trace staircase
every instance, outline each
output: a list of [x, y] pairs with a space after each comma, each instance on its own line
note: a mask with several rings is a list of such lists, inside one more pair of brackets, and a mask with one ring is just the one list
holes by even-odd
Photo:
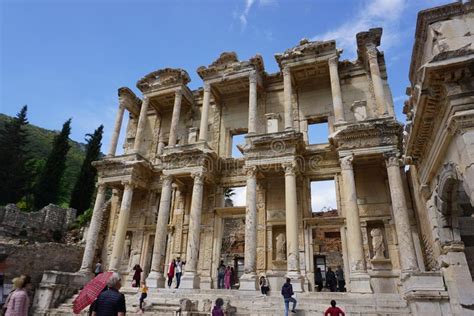
[[[150, 289], [145, 304], [145, 313], [140, 313], [138, 309], [138, 297], [137, 289], [129, 288], [124, 288], [120, 291], [125, 294], [127, 305], [127, 315], [152, 315], [175, 316], [179, 315], [200, 316], [209, 315], [215, 301], [219, 297], [225, 301], [224, 305], [228, 312], [227, 315], [244, 316], [265, 316], [284, 315], [284, 304], [280, 293], [274, 292], [267, 296], [263, 296], [256, 291], [222, 290], [158, 289]], [[367, 316], [389, 316], [412, 315], [406, 302], [397, 294], [363, 294], [353, 293], [307, 292], [305, 293], [297, 293], [297, 316], [321, 315], [329, 307], [331, 299], [335, 299], [338, 306], [344, 310], [348, 316], [362, 315]], [[72, 315], [72, 305], [73, 297], [55, 309], [50, 310], [47, 315]], [[80, 315], [88, 315], [87, 309]]]

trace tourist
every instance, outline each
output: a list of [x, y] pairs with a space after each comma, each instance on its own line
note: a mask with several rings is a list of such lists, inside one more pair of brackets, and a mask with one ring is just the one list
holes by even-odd
[[136, 264], [133, 268], [134, 272], [135, 270], [132, 280], [132, 287], [140, 287], [141, 275], [141, 274], [143, 271], [139, 264]]
[[5, 302], [6, 309], [5, 316], [27, 316], [30, 302], [27, 291], [27, 287], [31, 282], [31, 277], [23, 275], [12, 280], [14, 289], [8, 296]]
[[140, 291], [139, 289], [140, 294], [139, 303], [139, 308], [142, 313], [144, 312], [144, 308], [143, 303], [147, 296], [148, 288], [145, 281], [142, 281], [141, 284]]
[[262, 295], [267, 296], [269, 290], [268, 281], [265, 276], [261, 276], [259, 282], [260, 287]]
[[336, 275], [337, 281], [338, 291], [340, 292], [344, 292], [346, 291], [345, 286], [344, 272], [340, 265], [339, 265], [336, 271]]
[[223, 312], [222, 307], [224, 303], [222, 298], [217, 298], [215, 302], [215, 305], [212, 311], [212, 316], [224, 316], [224, 310]]
[[345, 316], [345, 313], [338, 307], [336, 307], [336, 302], [335, 300], [331, 300], [330, 305], [331, 303], [331, 307], [330, 307], [325, 311], [324, 316]]
[[327, 273], [326, 271], [326, 287], [332, 292], [336, 292], [337, 284], [337, 280], [335, 274], [329, 266]]
[[235, 282], [235, 276], [234, 267], [229, 268], [231, 269], [231, 288], [234, 288]]
[[292, 297], [294, 294], [293, 289], [291, 283], [291, 279], [287, 277], [286, 282], [282, 287], [281, 292], [281, 293], [284, 299], [285, 309], [285, 316], [288, 316], [289, 308], [289, 303], [291, 302], [293, 303], [293, 307], [291, 311], [292, 313], [296, 313], [295, 308], [296, 308], [297, 300]]
[[221, 260], [220, 264], [217, 269], [218, 275], [218, 289], [223, 289], [224, 287], [224, 280], [226, 267], [223, 260]]
[[107, 282], [107, 290], [103, 291], [99, 296], [96, 301], [93, 311], [92, 315], [95, 316], [110, 315], [125, 316], [126, 310], [125, 295], [119, 292], [121, 285], [121, 279], [118, 273], [114, 272]]
[[323, 287], [323, 279], [321, 271], [322, 270], [318, 267], [315, 274], [315, 286], [318, 292], [322, 292], [321, 291]]
[[101, 259], [98, 259], [98, 260], [95, 266], [94, 272], [95, 276], [96, 276], [101, 273], [102, 273], [102, 266]]
[[180, 282], [180, 281], [182, 274], [183, 265], [185, 265], [185, 262], [181, 261], [180, 257], [178, 257], [175, 263], [175, 267], [176, 283], [176, 287], [174, 288], [179, 288]]
[[168, 278], [168, 283], [167, 281], [168, 287], [169, 288], [171, 288], [172, 282], [175, 274], [175, 270], [176, 260], [174, 259], [173, 258], [169, 265], [167, 274]]
[[232, 267], [228, 266], [227, 267], [225, 270], [224, 282], [226, 290], [227, 289], [231, 289], [231, 268]]

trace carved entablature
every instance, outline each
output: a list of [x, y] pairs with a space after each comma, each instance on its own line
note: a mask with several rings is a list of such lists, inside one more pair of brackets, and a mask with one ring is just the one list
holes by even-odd
[[190, 78], [188, 74], [185, 70], [178, 68], [165, 68], [152, 72], [145, 76], [137, 82], [137, 88], [144, 93], [147, 93], [166, 88], [179, 85], [185, 85], [190, 82]]
[[247, 160], [252, 165], [269, 165], [283, 163], [287, 157], [292, 157], [295, 155], [303, 153], [305, 149], [305, 146], [302, 133], [291, 131], [286, 131], [277, 133], [257, 135], [253, 136], [247, 136], [247, 140], [249, 141], [249, 145], [244, 149], [244, 153]]
[[297, 61], [306, 59], [315, 58], [328, 55], [338, 54], [336, 48], [336, 44], [335, 40], [323, 41], [310, 41], [307, 39], [302, 39], [297, 46], [289, 49], [282, 53], [275, 54], [275, 58], [281, 69], [283, 69], [285, 64]]
[[130, 183], [135, 186], [143, 189], [148, 188], [151, 180], [156, 173], [149, 162], [137, 154], [131, 154], [118, 157], [113, 157], [105, 158], [101, 160], [93, 162], [92, 164], [98, 171], [99, 182], [102, 183], [107, 184], [113, 187], [121, 187], [124, 182]]
[[206, 81], [220, 76], [249, 71], [255, 70], [259, 73], [264, 73], [264, 67], [263, 58], [258, 54], [251, 58], [247, 61], [240, 61], [236, 53], [234, 52], [223, 52], [211, 65], [207, 66], [200, 66], [197, 70], [197, 72], [202, 79]]
[[384, 147], [389, 151], [392, 147], [392, 150], [401, 150], [402, 129], [402, 125], [393, 120], [376, 120], [378, 121], [373, 121], [349, 125], [345, 128], [338, 131], [330, 138], [331, 143], [339, 150], [360, 151], [370, 150], [372, 148], [376, 147], [380, 149]]
[[216, 154], [210, 151], [204, 151], [195, 147], [194, 149], [182, 150], [176, 151], [169, 153], [164, 153], [161, 157], [162, 166], [166, 170], [174, 170], [173, 174], [174, 173], [180, 173], [175, 169], [182, 169], [182, 173], [186, 173], [190, 170], [197, 167], [202, 168], [211, 172], [215, 172], [218, 165], [217, 158]]
[[139, 115], [140, 109], [142, 102], [134, 93], [132, 90], [127, 87], [122, 87], [118, 89], [119, 102], [120, 106], [122, 106], [130, 112], [134, 117], [138, 117]]
[[370, 31], [360, 32], [356, 34], [357, 47], [358, 59], [366, 66], [368, 58], [372, 57], [377, 58], [379, 51], [375, 48], [380, 45], [383, 29], [381, 28], [372, 28], [368, 30]]
[[220, 160], [219, 158], [219, 167], [218, 171], [221, 173], [222, 178], [244, 176], [246, 175], [246, 171], [244, 167], [245, 163], [246, 162], [242, 159], [225, 158], [221, 158]]

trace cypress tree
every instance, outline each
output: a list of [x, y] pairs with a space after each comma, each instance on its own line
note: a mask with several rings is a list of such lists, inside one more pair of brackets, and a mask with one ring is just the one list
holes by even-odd
[[28, 123], [26, 116], [27, 114], [27, 107], [25, 104], [21, 109], [17, 116], [10, 121], [5, 123], [4, 128], [0, 130], [0, 205], [17, 202], [25, 195], [30, 179], [30, 173], [27, 165], [28, 157], [26, 150], [26, 146], [28, 142], [26, 127]]
[[86, 148], [86, 155], [81, 168], [80, 173], [73, 190], [70, 202], [70, 207], [77, 209], [77, 215], [81, 214], [90, 207], [94, 191], [95, 185], [96, 169], [92, 166], [92, 162], [98, 160], [100, 156], [101, 143], [103, 131], [103, 126], [101, 125], [95, 130], [93, 134], [87, 134], [86, 139], [87, 143]]
[[65, 169], [66, 156], [70, 148], [69, 139], [71, 119], [68, 119], [63, 125], [61, 132], [57, 135], [55, 137], [53, 141], [53, 147], [48, 157], [39, 179], [36, 185], [34, 197], [34, 205], [36, 209], [40, 209], [50, 203], [57, 203], [58, 201], [60, 190], [60, 182]]

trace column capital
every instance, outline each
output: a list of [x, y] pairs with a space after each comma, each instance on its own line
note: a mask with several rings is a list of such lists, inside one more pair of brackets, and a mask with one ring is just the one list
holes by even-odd
[[253, 83], [253, 84], [257, 83], [257, 72], [255, 71], [251, 71], [249, 74], [249, 83]]
[[257, 173], [258, 170], [256, 166], [245, 166], [244, 168], [245, 174], [246, 172], [247, 177], [255, 177]]
[[291, 72], [290, 69], [290, 67], [288, 66], [284, 66], [282, 70], [282, 73], [284, 77], [287, 76], [289, 76]]
[[367, 45], [366, 48], [367, 54], [369, 61], [377, 61], [377, 59], [378, 53], [375, 45]]
[[107, 187], [107, 185], [105, 183], [97, 181], [99, 182], [96, 183], [96, 187], [98, 191], [105, 191]]
[[207, 82], [204, 82], [203, 87], [204, 92], [210, 93], [209, 92], [211, 91], [211, 84]]
[[133, 189], [137, 187], [137, 184], [132, 180], [122, 180], [121, 182], [124, 187], [125, 190], [127, 187], [131, 187]]
[[167, 185], [171, 185], [171, 184], [173, 180], [173, 176], [171, 175], [161, 175], [162, 183], [163, 181], [163, 186]]
[[343, 157], [339, 159], [340, 161], [341, 169], [344, 170], [353, 170], [353, 160], [354, 156], [352, 155], [348, 155], [350, 156]]
[[191, 173], [191, 176], [194, 180], [194, 184], [203, 184], [204, 178], [204, 172], [200, 171], [195, 172]]
[[180, 99], [182, 98], [183, 92], [181, 88], [179, 90], [178, 88], [175, 92], [175, 98]]
[[396, 154], [392, 153], [388, 153], [384, 155], [386, 163], [387, 168], [390, 167], [397, 166], [395, 167], [400, 167], [401, 163], [401, 161], [397, 156]]
[[143, 99], [142, 102], [149, 102], [149, 97], [147, 95], [143, 95]]
[[295, 161], [290, 161], [292, 162], [288, 162], [282, 163], [282, 168], [284, 169], [285, 175], [295, 175], [297, 170], [297, 165]]
[[328, 64], [331, 66], [338, 66], [339, 57], [337, 54], [333, 56], [328, 59]]

